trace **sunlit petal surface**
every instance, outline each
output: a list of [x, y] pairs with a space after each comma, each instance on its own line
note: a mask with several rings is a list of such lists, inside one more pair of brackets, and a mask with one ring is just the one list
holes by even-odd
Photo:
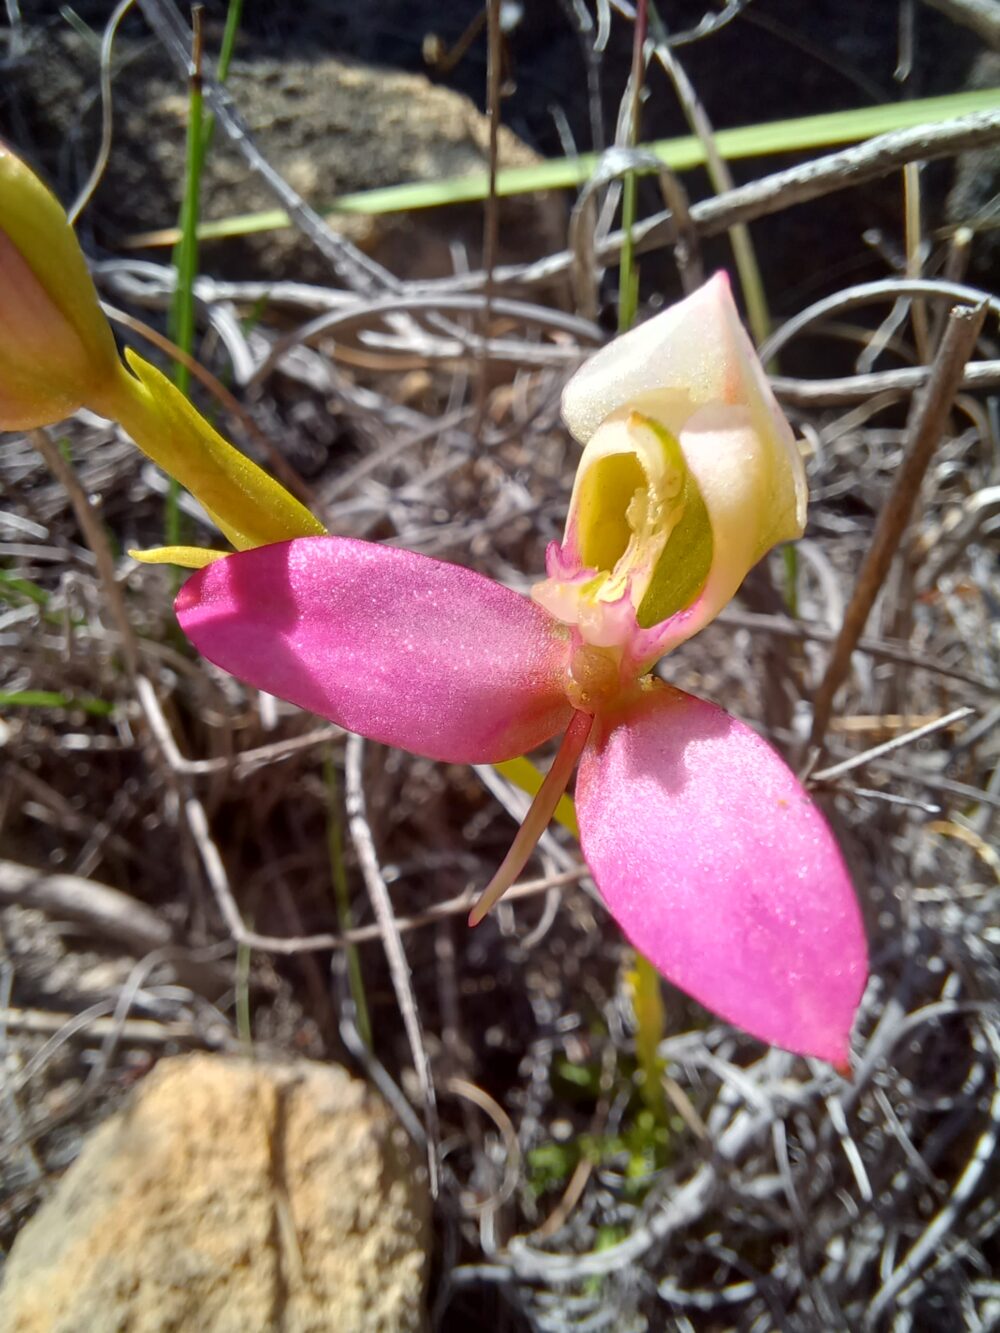
[[437, 759], [458, 762], [494, 762], [525, 753], [566, 727], [572, 712], [562, 689], [568, 651], [568, 636], [530, 600], [474, 572], [396, 548], [331, 537], [301, 539], [244, 552], [213, 562], [183, 585], [175, 605], [182, 628], [203, 655], [243, 680], [377, 741]]
[[606, 903], [630, 940], [664, 975], [716, 1013], [767, 1042], [846, 1065], [850, 1029], [866, 978], [866, 941], [851, 884], [830, 830], [790, 770], [760, 736], [719, 709], [656, 681], [629, 706], [597, 725], [580, 766], [576, 794], [582, 848]]

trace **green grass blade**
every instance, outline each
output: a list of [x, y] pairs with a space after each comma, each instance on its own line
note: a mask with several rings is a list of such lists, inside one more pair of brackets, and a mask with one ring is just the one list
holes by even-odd
[[[200, 194], [205, 144], [202, 121], [203, 97], [200, 72], [191, 77], [189, 89], [184, 193], [180, 213], [180, 237], [173, 254], [176, 283], [170, 314], [170, 336], [182, 351], [191, 355], [194, 335], [194, 301], [193, 290], [198, 264], [198, 223], [200, 212]], [[166, 500], [164, 530], [166, 545], [175, 546], [182, 544], [181, 519], [179, 505], [179, 483], [171, 478]], [[174, 382], [183, 394], [188, 395], [190, 387], [190, 372], [186, 364], [177, 360], [174, 367]]]
[[[226, 82], [242, 15], [243, 0], [229, 0], [226, 21], [218, 59], [216, 73], [217, 80], [221, 85]], [[208, 130], [209, 139], [214, 129], [214, 116], [210, 116], [207, 123], [213, 127]]]
[[[721, 155], [730, 160], [834, 147], [885, 133], [1000, 108], [1000, 87], [824, 114], [717, 131], [714, 139]], [[341, 196], [333, 200], [327, 210], [333, 219], [339, 213], [378, 215], [485, 199], [489, 182], [486, 171], [441, 180], [410, 183]], [[560, 159], [525, 167], [504, 169], [498, 173], [497, 194], [506, 196], [535, 191], [578, 187], [590, 177], [598, 159], [591, 153], [571, 159]], [[277, 229], [290, 225], [286, 214], [280, 209], [203, 223], [197, 232], [201, 239], [212, 239]], [[644, 145], [677, 172], [705, 165], [704, 147], [694, 135]]]
[[41, 708], [78, 709], [93, 717], [109, 717], [114, 711], [114, 703], [86, 696], [76, 696], [60, 692], [40, 690], [20, 690], [18, 691], [0, 691], [0, 707]]
[[666, 1014], [663, 1000], [660, 974], [638, 950], [635, 955], [635, 966], [627, 975], [627, 989], [632, 1003], [636, 1024], [636, 1056], [638, 1068], [643, 1076], [640, 1089], [642, 1099], [658, 1124], [666, 1125], [668, 1120], [666, 1100], [662, 1080], [662, 1063], [658, 1056], [658, 1048], [666, 1033]]
[[[193, 351], [194, 331], [194, 285], [198, 270], [201, 187], [205, 163], [214, 131], [214, 116], [205, 114], [200, 63], [201, 28], [196, 27], [195, 70], [190, 80], [186, 142], [185, 186], [179, 222], [180, 238], [174, 250], [173, 261], [176, 273], [176, 284], [170, 319], [172, 338], [183, 351], [190, 355]], [[227, 77], [242, 10], [242, 0], [230, 0], [218, 66], [218, 80], [223, 83]], [[181, 544], [181, 530], [178, 483], [172, 479], [168, 493], [165, 526], [166, 545]], [[185, 363], [176, 362], [173, 380], [184, 395], [189, 395], [190, 373]]]
[[49, 592], [29, 580], [18, 577], [5, 570], [0, 570], [0, 600], [20, 604], [29, 601], [41, 607], [46, 607], [50, 600]]

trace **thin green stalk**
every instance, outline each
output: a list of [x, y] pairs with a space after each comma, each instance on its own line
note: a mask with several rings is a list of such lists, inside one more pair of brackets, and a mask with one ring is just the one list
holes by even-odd
[[[656, 42], [656, 56], [672, 81], [690, 130], [703, 146], [706, 170], [716, 194], [722, 194], [733, 188], [734, 182], [726, 160], [719, 149], [715, 131], [684, 69], [670, 47], [666, 28], [658, 14], [655, 5], [651, 5], [650, 18]], [[728, 233], [753, 335], [759, 346], [770, 333], [771, 321], [764, 286], [749, 229], [745, 224], [737, 224], [730, 228]]]
[[16, 606], [22, 606], [29, 602], [41, 608], [40, 620], [45, 623], [66, 629], [80, 627], [86, 624], [85, 616], [78, 614], [71, 615], [66, 607], [58, 612], [49, 609], [52, 598], [51, 593], [29, 580], [19, 578], [5, 569], [0, 569], [0, 603], [7, 603]]
[[[179, 222], [181, 235], [173, 256], [177, 279], [171, 318], [173, 340], [190, 355], [193, 348], [194, 324], [194, 303], [193, 288], [198, 269], [199, 247], [198, 224], [199, 220], [202, 176], [215, 129], [215, 116], [205, 110], [203, 93], [201, 7], [197, 5], [193, 11], [194, 30], [186, 142], [185, 187]], [[223, 83], [227, 79], [242, 11], [242, 0], [230, 0], [217, 68], [218, 82]], [[176, 363], [174, 381], [184, 394], [189, 392], [190, 372], [184, 364]]]
[[[194, 340], [195, 310], [193, 289], [198, 270], [199, 250], [199, 223], [202, 177], [214, 130], [214, 115], [205, 112], [202, 81], [202, 49], [201, 7], [197, 6], [192, 10], [193, 42], [186, 141], [185, 185], [179, 221], [180, 238], [173, 252], [176, 283], [170, 321], [171, 337], [185, 353], [192, 354]], [[217, 70], [219, 82], [224, 82], [228, 74], [242, 10], [242, 0], [230, 0]], [[182, 537], [179, 504], [179, 484], [171, 479], [167, 501], [165, 531], [167, 544], [179, 544]], [[175, 385], [185, 394], [189, 393], [190, 373], [186, 365], [177, 361], [174, 372]]]
[[[324, 777], [327, 790], [327, 839], [330, 868], [340, 932], [345, 933], [354, 927], [343, 851], [343, 841], [341, 827], [341, 807], [336, 771], [331, 754], [328, 750], [324, 763]], [[371, 1049], [373, 1044], [370, 1018], [358, 951], [355, 945], [349, 944], [345, 948], [349, 987], [355, 1008], [358, 1032], [366, 1046]]]
[[[243, 9], [243, 0], [229, 0], [226, 21], [217, 64], [216, 75], [218, 83], [224, 84], [227, 79]], [[207, 135], [209, 142], [214, 131], [214, 116], [210, 115], [206, 121]]]
[[[193, 290], [198, 264], [198, 224], [200, 208], [201, 179], [204, 163], [203, 117], [201, 7], [196, 5], [192, 13], [194, 28], [191, 72], [189, 86], [184, 193], [179, 218], [180, 238], [172, 253], [176, 279], [169, 324], [170, 337], [187, 355], [192, 353], [194, 333], [194, 301]], [[182, 537], [178, 482], [171, 477], [165, 507], [165, 540], [168, 545], [181, 545]], [[190, 387], [190, 372], [184, 362], [176, 361], [174, 368], [174, 382], [186, 396]]]
[[240, 943], [237, 948], [235, 991], [235, 1007], [238, 1039], [248, 1054], [252, 1053], [253, 1045], [249, 989], [249, 978], [252, 950], [246, 943]]
[[78, 709], [91, 716], [98, 717], [106, 717], [113, 714], [115, 705], [107, 701], [83, 696], [76, 696], [60, 692], [31, 689], [15, 691], [0, 691], [0, 707], [50, 708], [71, 709]]
[[661, 979], [655, 968], [644, 956], [637, 952], [635, 956], [635, 968], [628, 973], [627, 982], [636, 1022], [636, 1061], [642, 1076], [640, 1096], [659, 1124], [667, 1124], [668, 1114], [662, 1078], [662, 1063], [658, 1055], [658, 1049], [666, 1031], [666, 1017], [662, 994]]
[[[632, 170], [624, 176], [622, 194], [622, 224], [624, 239], [619, 262], [618, 332], [624, 332], [631, 328], [638, 310], [639, 276], [635, 255], [632, 233], [637, 213], [637, 176]], [[645, 68], [645, 43], [647, 27], [647, 0], [639, 0], [633, 32], [633, 55], [630, 79], [630, 106], [626, 138], [627, 145], [634, 149], [639, 142], [641, 105]]]
[[[657, 1046], [664, 1036], [665, 1018], [660, 989], [660, 980], [654, 966], [636, 950], [634, 968], [628, 975], [628, 983], [637, 1025], [636, 1045], [638, 1062], [643, 1078], [641, 1091], [644, 1102], [660, 1124], [666, 1123], [666, 1107], [656, 1055]], [[638, 309], [639, 277], [632, 237], [637, 208], [637, 173], [630, 172], [624, 177], [622, 199], [622, 225], [624, 240], [620, 257], [618, 323], [619, 334], [628, 331], [634, 324]], [[639, 0], [634, 28], [631, 79], [631, 103], [627, 139], [628, 145], [633, 148], [639, 143], [641, 102], [645, 73], [645, 47], [647, 31], [647, 0]]]
[[30, 601], [39, 606], [46, 607], [50, 601], [51, 593], [32, 582], [18, 577], [4, 569], [0, 569], [0, 600], [17, 602]]
[[[769, 335], [772, 325], [765, 289], [747, 224], [737, 224], [729, 229], [729, 238], [746, 306], [747, 318], [756, 343], [759, 347]], [[777, 373], [777, 362], [773, 358], [767, 367], [771, 374]]]
[[622, 218], [623, 240], [619, 262], [618, 332], [626, 332], [634, 323], [638, 308], [639, 282], [639, 272], [635, 257], [632, 229], [636, 221], [637, 205], [637, 178], [634, 172], [629, 172], [623, 180], [622, 195]]
[[[181, 239], [175, 249], [173, 259], [177, 280], [171, 314], [171, 337], [183, 350], [191, 354], [194, 328], [194, 307], [193, 288], [198, 262], [198, 243], [197, 226], [199, 213], [201, 177], [204, 164], [204, 143], [202, 119], [203, 101], [200, 80], [193, 77], [191, 81], [186, 147], [185, 189], [180, 216]], [[177, 386], [187, 394], [190, 383], [190, 372], [182, 362], [176, 362], [174, 378]]]

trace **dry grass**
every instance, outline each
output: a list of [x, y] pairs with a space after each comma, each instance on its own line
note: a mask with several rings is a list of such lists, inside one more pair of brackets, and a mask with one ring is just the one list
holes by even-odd
[[[835, 704], [821, 759], [806, 755], [813, 699], [907, 442], [912, 380], [779, 382], [809, 455], [812, 509], [799, 556], [796, 616], [788, 614], [783, 560], [773, 555], [718, 622], [662, 665], [663, 674], [756, 725], [813, 777], [854, 871], [869, 923], [873, 970], [856, 1031], [854, 1079], [753, 1043], [671, 991], [663, 1054], [672, 1115], [660, 1132], [643, 1118], [623, 968], [628, 952], [581, 868], [577, 846], [553, 830], [535, 855], [528, 892], [470, 935], [462, 916], [511, 838], [512, 820], [476, 774], [356, 742], [345, 776], [345, 736], [288, 706], [251, 693], [191, 655], [170, 618], [170, 575], [134, 565], [121, 551], [160, 540], [164, 483], [112, 426], [81, 416], [51, 432], [91, 501], [90, 535], [28, 438], [0, 442], [0, 688], [25, 700], [2, 708], [0, 998], [2, 1237], [8, 1242], [94, 1124], [163, 1050], [243, 1045], [359, 1064], [388, 1092], [418, 1136], [425, 1109], [397, 999], [402, 964], [440, 1110], [442, 1184], [434, 1321], [456, 1329], [489, 1310], [491, 1325], [567, 1328], [986, 1328], [998, 1315], [995, 1142], [1000, 1119], [1000, 863], [995, 852], [1000, 768], [997, 363], [948, 412], [919, 497]], [[261, 316], [261, 283], [200, 282], [201, 360], [230, 383], [259, 430], [275, 442], [329, 529], [458, 561], [526, 589], [561, 529], [577, 452], [558, 422], [558, 393], [568, 370], [602, 335], [586, 321], [493, 287], [488, 342], [481, 341], [484, 279], [465, 281], [465, 295], [366, 277], [327, 289], [274, 283]], [[810, 364], [843, 364], [845, 342], [865, 373], [924, 364], [951, 300], [929, 284], [919, 301], [890, 274], [864, 309], [847, 292], [781, 350], [788, 365], [808, 335]], [[105, 299], [161, 326], [171, 290], [171, 270], [121, 258], [95, 266]], [[358, 948], [374, 1049], [361, 1042], [345, 964], [350, 940]], [[337, 914], [335, 881], [345, 870], [354, 931]], [[379, 921], [366, 887], [387, 889], [395, 924]], [[997, 357], [995, 307], [974, 358]], [[194, 503], [184, 503], [193, 534], [213, 536]], [[113, 590], [94, 556], [103, 541], [111, 548]], [[259, 442], [230, 418], [225, 425], [256, 454]]]

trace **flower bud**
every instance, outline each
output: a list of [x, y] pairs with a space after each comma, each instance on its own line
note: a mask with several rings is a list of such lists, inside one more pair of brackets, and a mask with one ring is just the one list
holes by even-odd
[[58, 201], [18, 157], [0, 143], [0, 429], [25, 429], [57, 421], [76, 410], [97, 386], [115, 374], [118, 362], [115, 344], [74, 233]]
[[[193, 493], [236, 547], [243, 548], [324, 532], [322, 526], [296, 498], [214, 430], [180, 391], [160, 371], [130, 351], [125, 369], [74, 233], [60, 204], [22, 161], [0, 143], [0, 430], [26, 429], [58, 421], [84, 406], [120, 423], [143, 452]], [[169, 557], [187, 563], [203, 557], [171, 548]]]

